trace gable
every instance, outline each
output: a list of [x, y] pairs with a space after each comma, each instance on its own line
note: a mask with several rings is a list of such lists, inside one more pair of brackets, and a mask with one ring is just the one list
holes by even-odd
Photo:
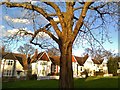
[[17, 59], [13, 53], [3, 53], [2, 56], [2, 58], [6, 59], [17, 60]]
[[84, 66], [83, 65], [88, 58], [89, 57], [87, 53], [84, 57], [79, 57], [75, 56], [76, 61], [77, 61], [80, 66]]
[[33, 63], [36, 62], [40, 57], [41, 59], [41, 56], [45, 53], [43, 52], [40, 53], [36, 55], [35, 53], [31, 58], [31, 61], [29, 62]]
[[76, 62], [75, 58], [72, 54], [72, 62]]
[[49, 58], [47, 54], [45, 53], [43, 53], [41, 57], [40, 56], [39, 60], [48, 61], [49, 61]]
[[104, 59], [99, 60], [93, 59], [91, 60], [95, 63], [93, 64], [102, 64], [102, 63]]

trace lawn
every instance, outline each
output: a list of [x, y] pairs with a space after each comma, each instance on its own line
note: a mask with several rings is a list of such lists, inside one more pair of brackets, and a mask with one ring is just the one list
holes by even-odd
[[[86, 79], [84, 78], [74, 79], [75, 88], [118, 88], [118, 84], [119, 82], [120, 84], [120, 80], [118, 83], [118, 78], [119, 80], [120, 78], [116, 77], [89, 77]], [[3, 89], [8, 88], [58, 88], [58, 80], [26, 80], [24, 81], [7, 82], [4, 82], [2, 83], [2, 87]]]

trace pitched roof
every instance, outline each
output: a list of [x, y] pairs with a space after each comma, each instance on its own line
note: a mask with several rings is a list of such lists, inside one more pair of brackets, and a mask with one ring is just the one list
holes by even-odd
[[2, 58], [7, 59], [17, 60], [17, 59], [13, 53], [2, 53]]
[[43, 53], [39, 59], [40, 60], [49, 61], [49, 55], [48, 57], [47, 53]]
[[89, 57], [87, 53], [84, 57], [79, 57], [75, 56], [75, 58], [80, 66], [84, 66], [83, 65], [88, 58]]
[[[51, 56], [50, 59], [51, 60], [53, 64], [58, 65], [60, 65], [60, 56]], [[73, 55], [72, 56], [72, 62], [76, 62], [76, 61]]]
[[60, 65], [60, 56], [54, 56], [50, 57], [50, 59], [51, 60], [53, 64], [58, 65]]
[[95, 63], [93, 64], [102, 64], [102, 63], [104, 59], [99, 60], [93, 59], [91, 60]]
[[24, 54], [18, 54], [14, 53], [16, 57], [20, 63], [22, 65], [24, 70], [27, 70], [28, 69], [28, 65], [26, 55]]
[[45, 52], [42, 52], [37, 55], [38, 56], [33, 55], [31, 59], [31, 63], [35, 62], [39, 60], [42, 60], [49, 61], [49, 57], [48, 56]]
[[76, 62], [75, 56], [72, 55], [72, 62]]

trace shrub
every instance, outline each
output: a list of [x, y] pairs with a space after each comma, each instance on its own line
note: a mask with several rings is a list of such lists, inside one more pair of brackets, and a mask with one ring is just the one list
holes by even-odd
[[10, 81], [8, 82], [12, 81], [16, 81], [16, 77], [14, 76], [12, 77], [2, 77], [2, 80], [3, 82]]
[[32, 74], [34, 75], [29, 76], [29, 80], [37, 80], [37, 74]]

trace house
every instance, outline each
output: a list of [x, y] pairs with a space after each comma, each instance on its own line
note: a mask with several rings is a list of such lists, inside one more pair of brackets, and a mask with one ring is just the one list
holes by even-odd
[[23, 73], [20, 74], [23, 76], [26, 74], [24, 72], [22, 71], [26, 70], [26, 67], [23, 67], [26, 65], [23, 65], [27, 63], [25, 63], [26, 59], [26, 56], [24, 54], [20, 54], [9, 52], [5, 52], [3, 47], [1, 53], [0, 51], [1, 57], [0, 55], [1, 61], [1, 66], [2, 76], [5, 77], [3, 76], [10, 77], [16, 76], [14, 77], [19, 76], [17, 75], [21, 73], [20, 72], [23, 72]]
[[96, 76], [98, 72], [99, 74], [97, 75], [100, 75], [101, 72], [101, 75], [108, 74], [108, 72], [107, 63], [103, 62], [104, 60], [105, 59], [95, 60], [97, 59], [92, 59], [93, 63], [93, 69], [95, 74], [96, 72]]
[[[38, 78], [40, 76], [55, 75], [58, 75], [60, 71], [60, 56], [49, 56], [46, 52], [42, 52], [38, 54], [38, 53], [37, 49], [36, 51], [32, 57], [31, 59], [32, 67], [32, 74], [37, 74]], [[88, 54], [87, 53], [84, 57], [80, 57], [74, 56], [72, 54], [72, 59], [73, 73], [74, 77], [81, 75], [81, 71], [82, 72], [85, 70], [83, 65], [87, 59], [88, 58]]]
[[82, 57], [74, 56], [76, 63], [74, 65], [75, 68], [73, 68], [74, 76], [82, 76], [82, 74], [85, 70], [84, 64], [88, 58], [89, 57], [87, 53], [84, 57]]
[[[37, 54], [39, 53], [35, 53], [32, 57], [31, 60], [32, 70], [32, 74], [37, 74], [38, 78], [40, 76], [46, 76], [51, 72], [50, 67], [51, 69], [51, 61], [47, 53], [45, 52], [40, 52], [42, 53]], [[37, 52], [37, 50], [35, 51]], [[35, 58], [35, 56], [36, 56], [36, 57]]]

